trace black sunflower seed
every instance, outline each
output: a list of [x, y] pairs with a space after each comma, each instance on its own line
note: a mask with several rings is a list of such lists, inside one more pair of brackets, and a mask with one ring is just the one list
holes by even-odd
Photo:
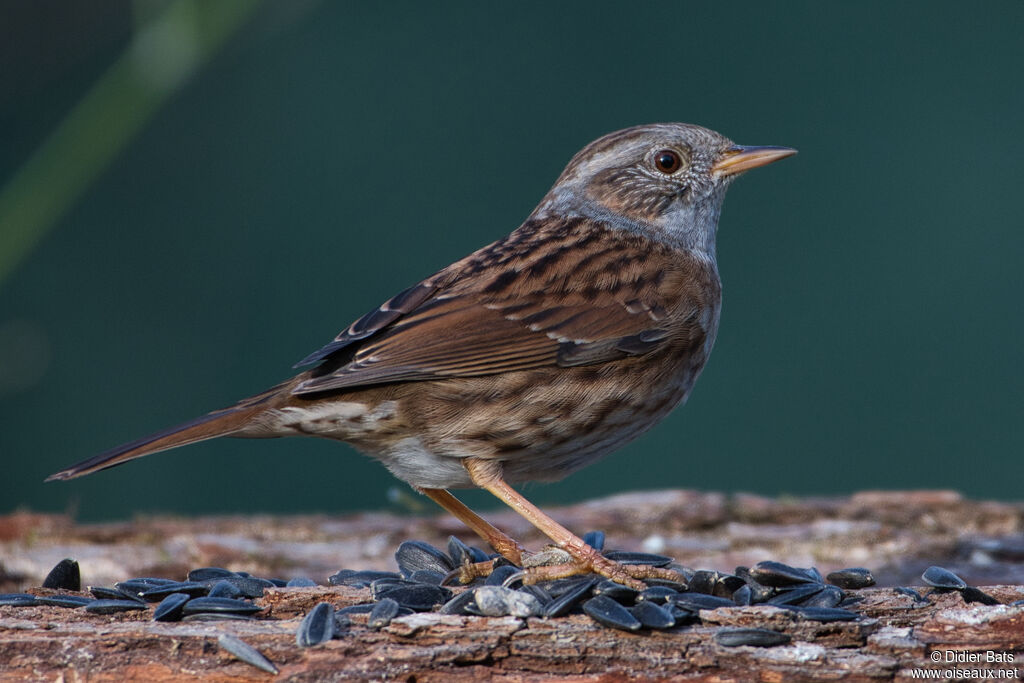
[[676, 624], [675, 618], [670, 610], [662, 606], [650, 601], [641, 601], [626, 609], [646, 628], [659, 629], [659, 630], [673, 628]]
[[996, 605], [1001, 604], [998, 600], [977, 588], [970, 586], [968, 586], [960, 592], [966, 604], [975, 602], [986, 605]]
[[330, 603], [322, 602], [314, 607], [303, 619], [296, 632], [296, 642], [301, 647], [310, 647], [330, 641], [334, 635], [334, 608]]
[[200, 597], [206, 595], [210, 592], [210, 586], [204, 583], [192, 582], [179, 582], [153, 588], [142, 593], [140, 597], [144, 600], [151, 602], [159, 602], [169, 595], [176, 593], [184, 593], [192, 597]]
[[510, 564], [495, 567], [492, 572], [485, 578], [485, 585], [499, 586], [504, 585], [505, 581], [521, 572], [520, 568]]
[[624, 604], [633, 604], [639, 594], [637, 590], [611, 580], [612, 579], [602, 579], [593, 588], [593, 594], [600, 596], [605, 596]]
[[243, 615], [254, 614], [261, 611], [261, 607], [243, 600], [227, 598], [207, 597], [190, 599], [184, 606], [183, 613], [187, 615], [202, 613], [217, 613]]
[[593, 577], [586, 577], [582, 580], [576, 579], [568, 589], [564, 590], [544, 606], [543, 617], [558, 617], [569, 613], [588, 596], [591, 595], [592, 588], [597, 583], [597, 579]]
[[441, 585], [447, 575], [430, 570], [417, 570], [408, 576], [409, 580], [418, 583], [423, 583], [433, 585]]
[[294, 588], [299, 587], [297, 588], [315, 587], [317, 586], [316, 582], [309, 578], [305, 577], [295, 577], [287, 581], [286, 587]]
[[242, 596], [250, 598], [258, 598], [262, 596], [265, 589], [276, 587], [274, 583], [266, 579], [248, 576], [237, 576], [233, 577], [225, 577], [201, 582], [206, 583], [212, 587], [221, 582], [225, 582], [231, 585], [239, 591]]
[[231, 583], [223, 580], [219, 580], [211, 586], [208, 593], [208, 597], [236, 598], [243, 597], [242, 591]]
[[823, 590], [823, 586], [819, 584], [810, 583], [812, 584], [800, 584], [780, 591], [765, 603], [776, 606], [801, 604], [806, 600], [814, 596]]
[[110, 614], [131, 611], [143, 610], [148, 609], [146, 605], [135, 600], [125, 599], [120, 600], [95, 600], [90, 602], [85, 608], [87, 612], [98, 614]]
[[54, 566], [43, 581], [42, 587], [52, 589], [63, 589], [73, 591], [81, 591], [81, 584], [80, 569], [77, 561], [71, 558], [65, 558], [59, 562]]
[[187, 581], [201, 582], [204, 581], [215, 580], [227, 577], [236, 577], [240, 575], [238, 573], [219, 567], [204, 567], [191, 570], [187, 573]]
[[51, 595], [47, 596], [35, 596], [35, 604], [68, 608], [80, 608], [95, 601], [91, 598], [67, 595]]
[[683, 593], [673, 598], [673, 603], [682, 608], [692, 612], [697, 612], [701, 610], [712, 610], [724, 607], [736, 607], [735, 603], [731, 600], [714, 596], [697, 593]]
[[426, 570], [436, 572], [443, 576], [455, 568], [451, 560], [446, 553], [431, 545], [421, 541], [405, 541], [400, 545], [395, 554], [395, 558], [402, 576], [407, 578], [417, 570]]
[[192, 598], [188, 594], [180, 593], [175, 593], [167, 596], [155, 607], [153, 615], [153, 620], [166, 622], [179, 621], [183, 615], [183, 606]]
[[954, 573], [942, 567], [935, 566], [931, 566], [923, 573], [922, 578], [928, 585], [939, 589], [963, 591], [967, 587], [967, 583], [961, 578]]
[[717, 571], [699, 570], [693, 573], [688, 582], [690, 592], [712, 595], [714, 591], [720, 576]]
[[715, 585], [712, 594], [721, 597], [731, 598], [737, 590], [746, 585], [745, 580], [737, 576], [728, 574], [720, 574], [719, 578]]
[[925, 598], [916, 590], [908, 587], [895, 587], [893, 590], [898, 594], [904, 595], [910, 597], [916, 602], [926, 602]]
[[636, 631], [643, 627], [641, 622], [624, 607], [614, 600], [604, 595], [599, 595], [584, 602], [582, 608], [584, 612], [599, 624], [612, 628], [629, 631]]
[[205, 622], [228, 621], [250, 621], [254, 619], [249, 615], [221, 612], [201, 612], [203, 613], [190, 614], [183, 616], [181, 622]]
[[656, 604], [665, 604], [680, 593], [671, 588], [664, 586], [651, 586], [639, 593], [636, 597], [636, 602], [652, 602]]
[[465, 564], [476, 562], [472, 549], [470, 547], [455, 536], [449, 536], [447, 544], [449, 559], [453, 568], [460, 567]]
[[385, 627], [390, 624], [391, 620], [396, 617], [401, 609], [402, 609], [398, 602], [390, 598], [386, 598], [376, 603], [369, 614], [367, 625], [371, 628], [378, 630]]
[[530, 585], [525, 585], [518, 589], [519, 591], [531, 594], [536, 598], [541, 605], [546, 605], [552, 601], [553, 599], [552, 595], [542, 586], [535, 584], [528, 584]]
[[800, 604], [810, 607], [835, 607], [841, 604], [846, 597], [842, 589], [837, 586], [828, 585], [823, 588], [806, 599]]
[[[471, 590], [465, 590], [448, 601], [440, 608], [439, 613], [444, 614], [462, 615], [463, 614], [476, 614], [476, 607], [474, 601], [474, 592]], [[466, 610], [471, 604], [474, 611]]]
[[275, 675], [279, 673], [279, 669], [261, 653], [253, 647], [236, 636], [229, 634], [221, 634], [218, 638], [218, 645], [227, 652], [244, 662], [264, 671]]
[[36, 602], [36, 596], [24, 593], [11, 593], [7, 594], [0, 594], [0, 606], [30, 606], [40, 604]]
[[791, 636], [781, 632], [767, 629], [751, 628], [725, 628], [717, 630], [713, 639], [720, 645], [727, 647], [747, 646], [766, 647], [771, 647], [786, 644], [791, 641]]
[[138, 602], [145, 602], [136, 594], [126, 593], [114, 588], [98, 586], [90, 586], [89, 591], [96, 599], [132, 599]]
[[758, 583], [767, 586], [777, 587], [788, 586], [809, 582], [820, 583], [820, 573], [808, 569], [793, 567], [776, 561], [764, 561], [758, 563], [749, 569], [749, 576]]
[[736, 605], [744, 606], [753, 604], [753, 594], [750, 586], [745, 584], [745, 585], [739, 588], [734, 592], [732, 597], [733, 601]]
[[828, 582], [844, 589], [856, 589], [863, 588], [875, 585], [875, 579], [870, 570], [860, 567], [853, 567], [834, 571], [828, 574], [826, 578]]

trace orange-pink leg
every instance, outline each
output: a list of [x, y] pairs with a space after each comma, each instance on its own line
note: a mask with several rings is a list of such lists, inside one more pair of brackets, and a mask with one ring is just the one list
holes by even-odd
[[503, 480], [502, 467], [499, 461], [468, 457], [462, 461], [474, 484], [492, 493], [526, 519], [572, 557], [575, 561], [566, 565], [532, 567], [527, 569], [527, 577], [533, 581], [544, 580], [590, 572], [596, 573], [628, 586], [641, 590], [646, 587], [638, 578], [663, 578], [680, 581], [680, 575], [669, 570], [642, 565], [623, 565], [608, 559], [577, 536], [551, 518], [513, 489]]

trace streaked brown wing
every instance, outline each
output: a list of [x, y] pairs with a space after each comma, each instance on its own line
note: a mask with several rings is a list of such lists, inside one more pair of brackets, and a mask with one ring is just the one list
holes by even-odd
[[[304, 394], [388, 382], [485, 375], [540, 367], [591, 364], [651, 352], [669, 339], [687, 313], [679, 308], [686, 292], [675, 255], [632, 236], [624, 237], [583, 225], [557, 235], [534, 234], [537, 244], [519, 250], [513, 259], [500, 241], [405, 292], [354, 324], [334, 342], [306, 360], [325, 360], [293, 393]], [[586, 249], [575, 248], [585, 239]]]

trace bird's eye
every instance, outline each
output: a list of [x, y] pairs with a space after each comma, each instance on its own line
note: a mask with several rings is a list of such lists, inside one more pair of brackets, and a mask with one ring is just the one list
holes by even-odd
[[679, 154], [672, 150], [666, 149], [658, 152], [654, 155], [654, 164], [659, 171], [666, 174], [671, 174], [676, 172], [682, 166], [682, 161]]

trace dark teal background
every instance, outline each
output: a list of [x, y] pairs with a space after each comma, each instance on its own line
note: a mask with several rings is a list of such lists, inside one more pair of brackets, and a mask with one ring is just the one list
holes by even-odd
[[[743, 177], [730, 191], [720, 224], [719, 253], [725, 300], [717, 348], [688, 405], [638, 442], [559, 484], [527, 487], [531, 499], [546, 505], [639, 488], [691, 487], [770, 494], [828, 494], [871, 488], [955, 488], [975, 497], [1020, 499], [1024, 474], [1022, 161], [1024, 157], [1024, 2], [995, 0], [970, 6], [960, 2], [751, 2], [604, 3], [265, 3], [154, 117], [0, 287], [0, 513], [22, 507], [101, 519], [156, 512], [342, 511], [390, 506], [387, 490], [402, 483], [343, 444], [315, 440], [215, 441], [165, 453], [74, 482], [42, 484], [45, 475], [99, 451], [226, 404], [290, 376], [291, 365], [390, 295], [518, 226], [579, 147], [610, 130], [653, 121], [700, 122], [742, 143], [797, 146], [800, 155]], [[0, 186], [8, 180], [71, 106], [125, 49], [132, 34], [131, 5], [52, 3], [42, 12], [5, 11], [0, 94]]]

